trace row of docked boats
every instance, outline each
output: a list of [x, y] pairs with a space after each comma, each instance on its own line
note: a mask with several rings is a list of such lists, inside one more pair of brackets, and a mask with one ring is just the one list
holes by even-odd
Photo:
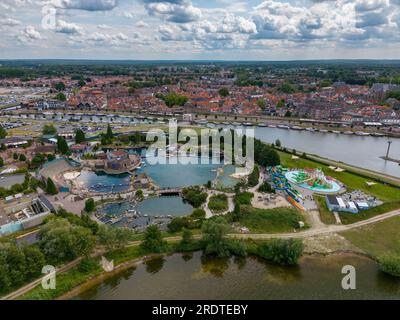
[[304, 130], [310, 132], [330, 133], [339, 134], [351, 135], [364, 136], [369, 136], [382, 137], [386, 135], [384, 134], [375, 132], [371, 133], [362, 131], [355, 131], [357, 132], [349, 131], [344, 131], [334, 130], [322, 129], [310, 127], [306, 127], [306, 128], [298, 126], [278, 125], [277, 126], [273, 125], [268, 125], [268, 127], [284, 129], [288, 129], [301, 131]]
[[291, 126], [283, 124], [279, 124], [277, 125], [273, 124], [261, 123], [256, 124], [248, 122], [242, 122], [244, 123], [236, 122], [215, 122], [209, 121], [202, 119], [204, 120], [196, 120], [195, 123], [199, 125], [215, 126], [219, 125], [232, 126], [253, 126], [273, 128], [302, 131], [326, 133], [343, 134], [348, 135], [367, 136], [382, 137], [386, 135], [384, 134], [376, 132], [372, 133], [361, 131], [357, 131], [355, 132], [351, 131], [347, 131], [331, 130], [320, 128], [309, 127]]

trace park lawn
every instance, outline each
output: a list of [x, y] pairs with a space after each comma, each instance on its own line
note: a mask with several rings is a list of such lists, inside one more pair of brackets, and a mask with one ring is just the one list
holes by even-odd
[[314, 195], [314, 198], [318, 206], [320, 215], [320, 218], [323, 223], [329, 225], [336, 224], [336, 220], [332, 212], [330, 212], [326, 204], [326, 200], [324, 196], [320, 196]]
[[358, 212], [360, 213], [354, 214], [346, 212], [339, 212], [339, 215], [343, 225], [344, 223], [345, 225], [350, 224], [371, 218], [378, 215], [382, 214], [399, 209], [400, 207], [400, 200], [396, 201], [387, 202], [381, 205], [367, 210], [361, 211]]
[[375, 258], [381, 257], [382, 255], [389, 254], [400, 257], [400, 217], [396, 216], [380, 222], [359, 228], [342, 232], [341, 235], [358, 247], [374, 257]]
[[260, 209], [249, 206], [242, 206], [241, 208], [242, 214], [239, 223], [249, 229], [251, 233], [280, 233], [293, 232], [293, 230], [299, 226], [297, 222], [301, 221], [305, 222], [305, 220], [301, 213], [295, 209], [291, 208]]
[[[395, 187], [378, 182], [370, 178], [367, 178], [347, 171], [341, 172], [337, 172], [331, 169], [326, 165], [310, 160], [301, 158], [297, 160], [292, 160], [292, 154], [282, 152], [278, 152], [281, 158], [281, 164], [290, 168], [303, 168], [307, 167], [312, 168], [321, 168], [327, 176], [331, 176], [336, 179], [345, 184], [349, 191], [357, 189], [365, 192], [369, 194], [374, 196], [383, 201], [395, 201], [400, 199], [400, 189]], [[368, 187], [366, 184], [367, 181], [373, 181], [378, 184]]]
[[228, 210], [228, 199], [226, 195], [224, 194], [218, 194], [210, 197], [208, 205], [208, 208], [214, 213], [220, 213], [225, 211]]

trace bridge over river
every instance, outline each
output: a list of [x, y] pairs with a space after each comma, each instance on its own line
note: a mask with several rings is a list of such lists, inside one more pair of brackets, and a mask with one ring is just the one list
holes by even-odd
[[163, 196], [171, 196], [176, 195], [181, 196], [182, 192], [182, 188], [165, 188], [163, 189], [159, 189], [157, 192], [158, 195]]

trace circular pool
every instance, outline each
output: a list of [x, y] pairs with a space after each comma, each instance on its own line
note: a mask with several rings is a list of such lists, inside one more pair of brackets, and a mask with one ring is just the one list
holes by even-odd
[[292, 184], [304, 188], [313, 192], [320, 193], [337, 193], [341, 190], [341, 186], [335, 179], [326, 177], [321, 171], [314, 171], [308, 172], [300, 170], [294, 170], [286, 173], [285, 176], [288, 181]]

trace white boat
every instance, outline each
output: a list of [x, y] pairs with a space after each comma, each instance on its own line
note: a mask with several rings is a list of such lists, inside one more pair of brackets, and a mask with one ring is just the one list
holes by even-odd
[[374, 132], [376, 133], [372, 133], [371, 135], [377, 137], [381, 137], [385, 136], [385, 134]]
[[359, 136], [370, 136], [370, 133], [359, 131], [358, 130], [355, 134]]
[[223, 125], [230, 125], [230, 123], [228, 122], [222, 122]]
[[253, 124], [248, 122], [243, 123], [244, 126], [253, 126]]
[[267, 125], [263, 123], [258, 124], [259, 127], [267, 127]]
[[315, 129], [311, 127], [307, 127], [305, 130], [310, 132], [314, 132], [315, 130]]
[[236, 126], [240, 126], [241, 124], [237, 122], [233, 122], [232, 125]]
[[337, 130], [332, 130], [332, 133], [339, 134], [341, 132]]
[[275, 128], [278, 126], [271, 124], [267, 126], [270, 128]]
[[343, 134], [347, 135], [351, 135], [355, 134], [351, 131], [346, 131], [344, 132], [343, 133]]
[[283, 129], [289, 129], [289, 126], [285, 125], [279, 125], [276, 127]]
[[292, 126], [291, 129], [294, 130], [303, 130], [303, 128], [298, 126]]
[[329, 131], [325, 129], [320, 129], [319, 132], [323, 133], [327, 133]]

